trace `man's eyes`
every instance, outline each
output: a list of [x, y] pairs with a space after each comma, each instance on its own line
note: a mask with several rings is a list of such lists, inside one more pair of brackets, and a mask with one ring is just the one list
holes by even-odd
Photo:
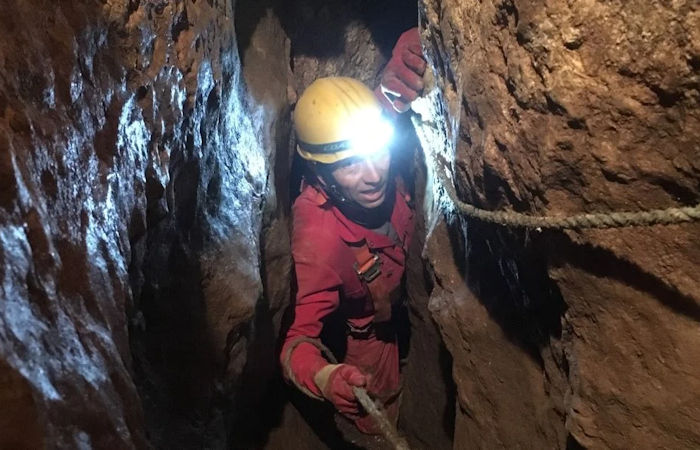
[[346, 173], [353, 173], [357, 171], [361, 168], [362, 162], [363, 161], [354, 161], [356, 162], [351, 162], [343, 166], [338, 170], [340, 170]]

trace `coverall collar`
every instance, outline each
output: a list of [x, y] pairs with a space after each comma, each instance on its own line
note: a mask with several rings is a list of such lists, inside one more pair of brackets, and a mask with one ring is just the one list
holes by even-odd
[[[405, 240], [405, 236], [399, 236], [399, 242], [395, 242], [387, 236], [373, 231], [348, 219], [331, 201], [326, 193], [321, 189], [314, 186], [314, 188], [317, 192], [317, 202], [332, 211], [341, 225], [338, 230], [341, 239], [347, 243], [356, 245], [365, 241], [370, 249], [382, 249], [396, 245], [403, 246]], [[405, 223], [411, 220], [412, 216], [412, 212], [407, 204], [408, 199], [406, 194], [397, 186], [395, 193], [396, 198], [391, 216], [391, 223], [395, 230], [402, 230], [406, 228]]]

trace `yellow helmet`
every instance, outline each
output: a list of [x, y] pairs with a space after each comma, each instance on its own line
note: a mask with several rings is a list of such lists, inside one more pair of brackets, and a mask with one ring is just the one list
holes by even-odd
[[372, 91], [360, 81], [345, 77], [329, 77], [317, 79], [307, 88], [297, 102], [293, 118], [298, 140], [297, 152], [305, 159], [325, 164], [331, 164], [353, 156], [367, 156], [385, 147], [389, 142], [393, 133], [393, 127], [382, 115], [382, 107]]

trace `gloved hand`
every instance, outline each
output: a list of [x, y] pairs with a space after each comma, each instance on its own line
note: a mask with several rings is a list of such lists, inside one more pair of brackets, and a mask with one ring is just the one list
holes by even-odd
[[355, 366], [343, 364], [331, 364], [322, 368], [314, 377], [314, 381], [321, 391], [324, 397], [332, 403], [338, 411], [351, 418], [355, 418], [359, 416], [359, 405], [352, 389], [354, 386], [361, 387], [365, 387], [368, 381], [366, 376]]
[[379, 88], [381, 93], [395, 111], [402, 113], [408, 110], [412, 101], [418, 97], [424, 86], [422, 77], [426, 68], [426, 62], [423, 57], [418, 28], [412, 28], [400, 36], [392, 52], [392, 56], [384, 70]]

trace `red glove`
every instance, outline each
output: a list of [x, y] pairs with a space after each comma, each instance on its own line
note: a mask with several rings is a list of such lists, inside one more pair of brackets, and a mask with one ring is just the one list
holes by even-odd
[[368, 381], [366, 376], [356, 367], [351, 365], [341, 364], [339, 365], [328, 365], [321, 369], [314, 378], [324, 397], [332, 403], [338, 411], [352, 418], [359, 417], [359, 404], [353, 392], [353, 387], [365, 387]]
[[423, 57], [418, 28], [412, 28], [400, 36], [392, 52], [392, 56], [384, 70], [378, 90], [395, 111], [402, 113], [408, 110], [412, 101], [416, 99], [424, 86], [422, 77], [426, 68], [426, 62]]

